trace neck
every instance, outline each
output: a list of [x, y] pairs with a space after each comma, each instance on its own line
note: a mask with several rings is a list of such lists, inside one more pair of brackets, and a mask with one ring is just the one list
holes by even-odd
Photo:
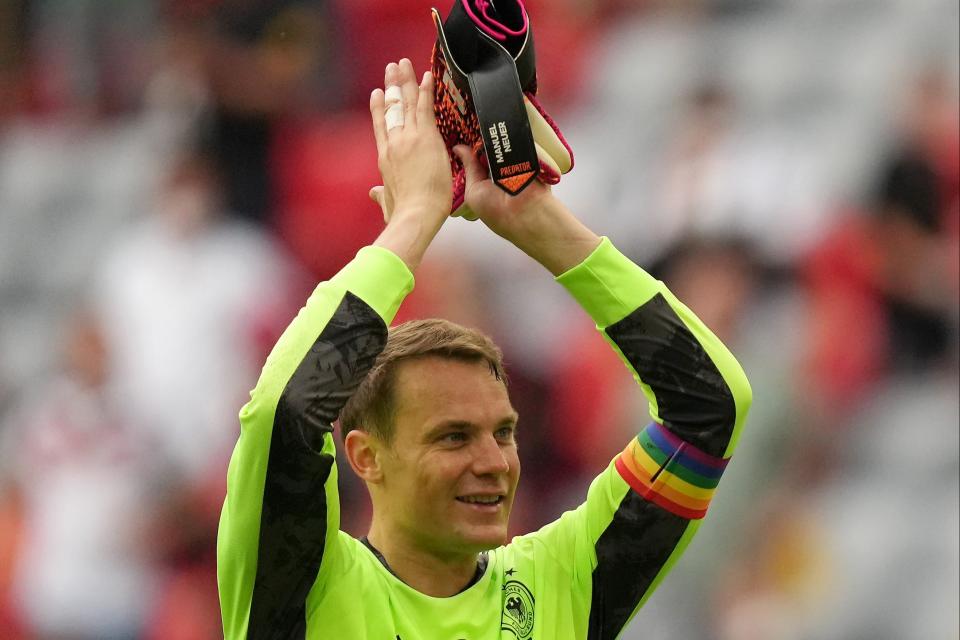
[[415, 544], [411, 544], [395, 532], [388, 534], [374, 522], [367, 537], [371, 545], [381, 553], [392, 571], [406, 584], [421, 593], [434, 597], [449, 597], [461, 592], [472, 580], [477, 570], [479, 556], [475, 553], [443, 555], [432, 551], [427, 551]]

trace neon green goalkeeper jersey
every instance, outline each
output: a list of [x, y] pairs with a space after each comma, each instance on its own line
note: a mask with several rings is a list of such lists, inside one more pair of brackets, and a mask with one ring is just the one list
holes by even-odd
[[400, 581], [369, 546], [339, 530], [340, 508], [332, 424], [385, 345], [388, 326], [413, 284], [413, 276], [398, 257], [383, 248], [367, 247], [329, 282], [321, 283], [274, 348], [247, 405], [240, 412], [241, 433], [229, 466], [228, 487], [218, 535], [218, 579], [225, 638], [337, 640], [593, 640], [616, 638], [680, 555], [699, 526], [734, 446], [752, 396], [743, 372], [728, 350], [665, 287], [604, 241], [584, 262], [557, 278], [595, 321], [599, 330], [628, 367], [649, 402], [651, 420], [592, 482], [584, 504], [543, 528], [487, 553], [481, 576], [460, 594], [441, 599], [421, 594]]

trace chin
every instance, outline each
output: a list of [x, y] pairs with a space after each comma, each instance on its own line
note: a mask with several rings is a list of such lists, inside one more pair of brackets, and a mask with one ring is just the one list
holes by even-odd
[[464, 536], [463, 540], [464, 546], [469, 546], [472, 550], [477, 552], [488, 551], [504, 545], [508, 542], [507, 530], [505, 526], [502, 530], [477, 532]]

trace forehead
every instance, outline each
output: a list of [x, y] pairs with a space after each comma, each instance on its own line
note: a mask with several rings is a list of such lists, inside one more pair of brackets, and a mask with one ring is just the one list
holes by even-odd
[[500, 422], [514, 414], [505, 383], [495, 376], [488, 364], [482, 360], [472, 361], [430, 356], [409, 359], [398, 366], [394, 388], [395, 399], [394, 403], [398, 428], [408, 422], [426, 427], [444, 420], [455, 420], [471, 422], [479, 424]]

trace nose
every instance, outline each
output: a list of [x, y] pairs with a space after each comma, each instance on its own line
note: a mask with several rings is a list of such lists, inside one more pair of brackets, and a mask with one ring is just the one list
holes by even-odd
[[473, 469], [475, 474], [479, 476], [484, 475], [493, 475], [504, 474], [508, 472], [510, 467], [509, 462], [500, 444], [492, 434], [489, 434], [477, 441], [475, 453], [473, 460]]

